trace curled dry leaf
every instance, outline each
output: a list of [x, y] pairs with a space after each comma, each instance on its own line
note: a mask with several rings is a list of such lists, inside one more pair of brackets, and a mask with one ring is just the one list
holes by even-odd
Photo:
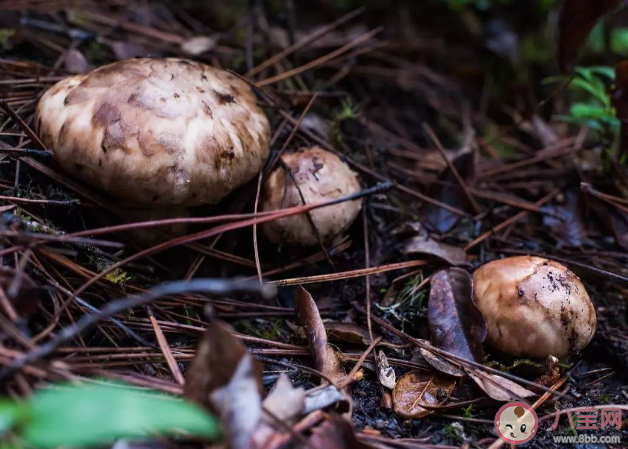
[[304, 327], [306, 336], [315, 361], [315, 367], [327, 377], [335, 382], [346, 376], [346, 371], [334, 349], [329, 346], [325, 327], [316, 304], [311, 295], [302, 287], [297, 287], [295, 298], [295, 310], [300, 321]]
[[[424, 348], [420, 348], [419, 351], [424, 360], [431, 366], [441, 372], [455, 377], [461, 377], [465, 374], [463, 369], [459, 366], [447, 360], [439, 355], [429, 351], [429, 350]], [[429, 342], [421, 340], [425, 344], [431, 346]]]
[[376, 361], [378, 378], [380, 383], [385, 387], [392, 390], [396, 384], [396, 375], [394, 370], [389, 364], [386, 355], [380, 350], [375, 353]]
[[490, 374], [471, 369], [467, 369], [467, 373], [488, 396], [497, 401], [504, 402], [514, 401], [519, 399], [531, 397], [536, 395], [535, 393], [510, 380], [498, 375]]
[[[242, 341], [232, 335], [233, 329], [225, 323], [213, 319], [209, 324], [199, 344], [194, 358], [186, 373], [186, 381], [184, 394], [187, 398], [211, 408], [209, 401], [209, 394], [216, 389], [225, 386], [232, 378], [240, 362], [248, 353]], [[257, 372], [258, 392], [263, 393], [263, 386], [261, 381], [262, 373], [262, 367], [256, 363], [254, 365]]]
[[[301, 387], [295, 388], [286, 374], [282, 373], [271, 391], [262, 403], [264, 411], [270, 413], [273, 417], [281, 420], [286, 423], [291, 424], [301, 415], [304, 409], [306, 401], [306, 391]], [[266, 415], [264, 418], [265, 421], [272, 422]]]
[[469, 360], [482, 362], [484, 357], [482, 344], [486, 337], [487, 331], [486, 323], [482, 314], [473, 299], [473, 292], [472, 279], [468, 272], [459, 268], [452, 268], [435, 273], [432, 277], [428, 308], [428, 320], [431, 337], [431, 343], [436, 347], [452, 353]]
[[448, 400], [455, 386], [455, 380], [447, 377], [439, 376], [435, 373], [421, 372], [414, 370], [407, 373], [399, 379], [393, 391], [394, 412], [398, 415], [405, 418], [422, 418], [434, 412], [429, 408], [425, 408], [422, 406], [433, 407], [441, 405]]
[[561, 6], [559, 16], [558, 60], [561, 70], [566, 71], [572, 70], [579, 58], [581, 51], [585, 44], [591, 31], [603, 16], [623, 3], [623, 0], [565, 0]]
[[404, 250], [404, 254], [422, 254], [434, 256], [447, 262], [452, 265], [459, 265], [465, 263], [466, 259], [466, 254], [464, 250], [455, 246], [431, 239], [425, 232], [424, 234], [416, 236], [407, 241]]
[[[282, 373], [271, 391], [261, 404], [262, 410], [261, 422], [253, 435], [251, 448], [262, 448], [272, 446], [271, 441], [274, 441], [281, 433], [285, 431], [285, 425], [292, 426], [304, 412], [306, 394], [303, 388], [295, 388], [287, 375]], [[280, 426], [278, 423], [285, 424]]]
[[[451, 170], [447, 167], [438, 178], [440, 182], [434, 184], [428, 191], [429, 196], [449, 205], [457, 208], [463, 210], [469, 209], [469, 201], [464, 192], [458, 183], [455, 176]], [[447, 233], [458, 223], [459, 215], [435, 205], [431, 203], [425, 203], [422, 209], [426, 217], [425, 223], [431, 230], [441, 233]], [[453, 164], [467, 185], [472, 186], [475, 181], [475, 173], [476, 161], [475, 152], [469, 151], [457, 157], [453, 162]]]
[[231, 379], [225, 386], [216, 389], [210, 393], [210, 402], [219, 415], [231, 449], [247, 449], [251, 448], [251, 442], [259, 427], [262, 415], [261, 398], [258, 388], [259, 378], [256, 367], [257, 363], [248, 352], [241, 358]]
[[232, 327], [213, 319], [209, 324], [200, 342], [194, 359], [186, 374], [186, 383], [184, 393], [186, 397], [209, 408], [219, 416], [226, 433], [229, 446], [233, 449], [248, 448], [261, 421], [262, 367], [248, 352], [241, 341], [232, 335]]
[[339, 402], [347, 401], [348, 397], [346, 394], [340, 391], [334, 385], [330, 385], [321, 389], [314, 388], [308, 391], [305, 399], [305, 403], [303, 411], [303, 415], [306, 415], [314, 411], [322, 409]]
[[[362, 326], [350, 323], [333, 322], [329, 322], [324, 324], [329, 340], [345, 343], [365, 345], [367, 346], [371, 344], [370, 335], [369, 337], [368, 329]], [[377, 339], [378, 335], [374, 333], [373, 337]]]
[[586, 229], [582, 220], [581, 211], [581, 200], [578, 186], [573, 186], [565, 192], [563, 201], [557, 204], [551, 203], [547, 208], [553, 215], [543, 215], [543, 224], [551, 230], [554, 237], [559, 241], [564, 244], [575, 247], [580, 247], [583, 241], [586, 237]]

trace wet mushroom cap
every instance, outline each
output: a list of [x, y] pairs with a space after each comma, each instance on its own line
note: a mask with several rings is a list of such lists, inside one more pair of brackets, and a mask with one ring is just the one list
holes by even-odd
[[595, 309], [580, 279], [566, 267], [559, 263], [538, 257], [520, 256], [493, 261], [482, 266], [473, 274], [475, 299], [486, 320], [488, 328], [487, 342], [500, 351], [518, 357], [546, 358], [550, 355], [561, 357], [567, 355], [574, 350], [581, 350], [592, 340], [597, 324]]
[[[264, 185], [262, 201], [262, 211], [280, 210], [303, 205], [302, 197], [307, 205], [334, 200], [360, 191], [359, 176], [335, 155], [318, 147], [312, 148], [302, 148], [295, 152], [282, 155], [283, 165], [279, 164], [270, 175]], [[359, 213], [362, 203], [360, 199], [314, 210], [309, 213], [323, 243], [329, 243], [349, 228]], [[318, 239], [307, 214], [301, 214], [262, 224], [262, 229], [267, 238], [273, 242], [308, 246], [317, 245]], [[289, 168], [289, 175], [284, 167]]]
[[249, 85], [231, 73], [189, 60], [175, 58], [161, 59], [142, 58], [122, 61], [101, 67], [88, 73], [66, 78], [50, 88], [41, 98], [35, 114], [36, 127], [43, 142], [54, 151], [54, 159], [70, 174], [101, 190], [135, 204], [178, 204], [190, 206], [216, 202], [260, 172], [269, 154], [269, 124]]

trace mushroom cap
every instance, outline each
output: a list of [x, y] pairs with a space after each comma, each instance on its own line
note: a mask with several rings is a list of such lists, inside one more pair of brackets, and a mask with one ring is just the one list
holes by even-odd
[[231, 73], [189, 60], [176, 58], [158, 59], [141, 58], [122, 61], [101, 67], [88, 73], [69, 77], [52, 86], [41, 98], [35, 114], [35, 125], [44, 144], [54, 150], [54, 158], [70, 174], [101, 190], [136, 204], [178, 204], [191, 206], [216, 202], [260, 172], [269, 154], [270, 133], [268, 120], [256, 103], [256, 98], [249, 85]]
[[584, 348], [593, 338], [597, 323], [595, 309], [580, 279], [566, 267], [559, 263], [538, 257], [520, 256], [493, 261], [482, 266], [473, 274], [475, 299], [486, 320], [488, 328], [487, 342], [500, 351], [514, 356], [523, 357], [544, 358], [550, 355], [561, 357], [569, 354], [572, 350]]
[[[360, 188], [359, 176], [334, 154], [317, 147], [299, 149], [297, 152], [282, 155], [283, 163], [288, 167], [299, 188], [295, 184], [282, 165], [275, 169], [264, 183], [262, 205], [262, 211], [273, 211], [303, 205], [299, 189], [307, 205], [328, 201], [358, 192]], [[310, 215], [323, 242], [328, 243], [349, 228], [359, 213], [362, 203], [360, 199], [310, 211]], [[317, 245], [318, 240], [307, 214], [301, 214], [264, 223], [261, 228], [268, 239], [276, 243], [286, 243], [307, 246]]]

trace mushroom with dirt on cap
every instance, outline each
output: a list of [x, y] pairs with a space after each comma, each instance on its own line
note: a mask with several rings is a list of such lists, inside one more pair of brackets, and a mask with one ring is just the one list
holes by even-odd
[[[280, 164], [269, 176], [264, 185], [262, 203], [262, 211], [272, 211], [299, 206], [325, 202], [360, 192], [359, 176], [334, 154], [318, 147], [302, 148], [295, 152], [282, 155]], [[358, 199], [316, 209], [306, 213], [279, 219], [262, 224], [263, 234], [274, 243], [284, 243], [302, 246], [313, 246], [320, 242], [324, 244], [330, 243], [348, 229], [359, 213], [363, 200]]]
[[493, 261], [482, 266], [473, 275], [475, 301], [486, 319], [488, 330], [487, 342], [500, 351], [518, 357], [545, 358], [549, 356], [563, 357], [575, 350], [581, 350], [591, 341], [596, 330], [596, 312], [584, 286], [578, 277], [566, 267], [559, 263], [539, 257], [519, 256]]
[[98, 68], [88, 73], [66, 78], [50, 88], [40, 99], [35, 115], [35, 124], [43, 143], [54, 151], [54, 158], [65, 171], [100, 190], [117, 197], [129, 205], [177, 205], [192, 206], [215, 203], [239, 186], [247, 182], [260, 172], [269, 154], [270, 133], [268, 120], [256, 102], [256, 97], [248, 84], [231, 73], [189, 60], [176, 58], [156, 59], [141, 58], [122, 61]]

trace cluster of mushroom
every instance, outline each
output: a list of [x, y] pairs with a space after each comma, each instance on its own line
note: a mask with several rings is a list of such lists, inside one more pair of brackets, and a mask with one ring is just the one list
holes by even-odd
[[522, 256], [492, 261], [482, 266], [473, 275], [475, 300], [486, 321], [488, 330], [487, 341], [490, 345], [503, 352], [517, 357], [536, 358], [545, 358], [549, 356], [562, 357], [574, 351], [583, 349], [592, 339], [595, 333], [597, 323], [595, 309], [584, 286], [578, 277], [562, 264], [538, 257]]
[[[231, 73], [189, 60], [176, 58], [156, 59], [141, 58], [122, 61], [98, 68], [88, 73], [68, 77], [50, 88], [39, 101], [35, 116], [36, 129], [43, 143], [54, 151], [54, 157], [64, 170], [83, 181], [118, 198], [127, 206], [137, 206], [162, 211], [156, 215], [167, 216], [163, 211], [183, 206], [214, 204], [261, 172], [270, 153], [270, 125], [249, 85]], [[267, 211], [334, 199], [357, 192], [360, 187], [357, 175], [335, 155], [316, 147], [281, 156], [284, 163], [271, 173], [264, 187], [263, 210]], [[272, 242], [308, 245], [331, 241], [350, 226], [361, 208], [361, 201], [355, 200], [265, 224], [263, 231]]]
[[[215, 203], [260, 173], [268, 158], [270, 150], [270, 125], [249, 85], [231, 73], [189, 60], [176, 58], [158, 59], [145, 58], [122, 61], [64, 79], [52, 87], [42, 97], [35, 113], [35, 124], [41, 140], [54, 151], [54, 158], [67, 172], [99, 189], [117, 197], [126, 205], [148, 207], [163, 216], [176, 207]], [[485, 264], [473, 274], [476, 301], [488, 324], [488, 342], [501, 351], [516, 356], [530, 357], [563, 356], [575, 349], [582, 349], [591, 341], [596, 328], [595, 310], [581, 281], [562, 264], [535, 257], [514, 257]], [[357, 174], [332, 153], [313, 147], [282, 155], [280, 164], [268, 176], [263, 188], [262, 211], [271, 211], [332, 200], [359, 192], [360, 186]], [[361, 210], [361, 200], [354, 200], [265, 223], [262, 228], [269, 241], [305, 246], [329, 243], [348, 229]]]

